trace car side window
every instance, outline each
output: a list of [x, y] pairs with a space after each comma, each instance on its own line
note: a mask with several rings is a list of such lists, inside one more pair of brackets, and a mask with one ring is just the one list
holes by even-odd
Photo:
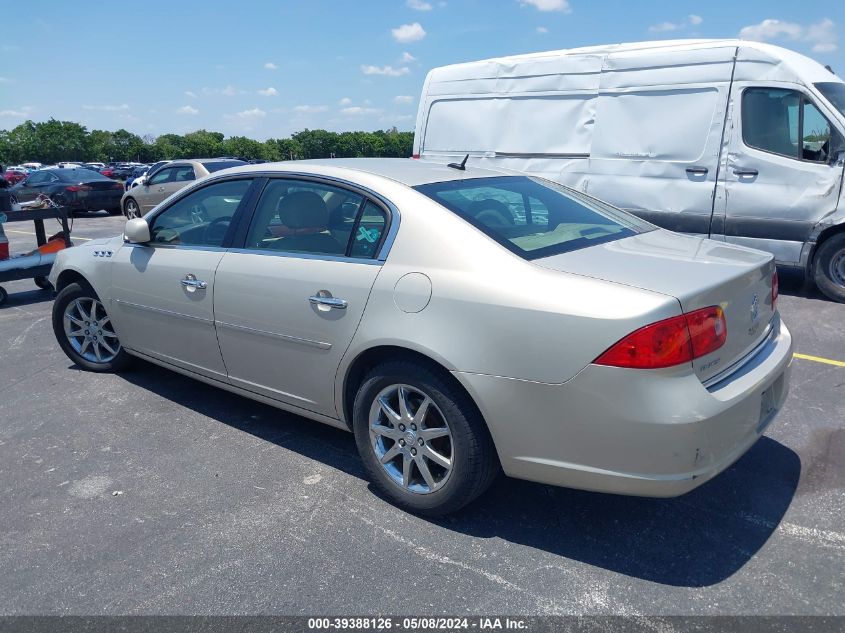
[[831, 154], [831, 145], [841, 146], [840, 140], [828, 121], [811, 101], [799, 91], [777, 88], [747, 88], [742, 95], [742, 127], [743, 141], [750, 147], [791, 158], [814, 162], [826, 162]]
[[156, 173], [149, 181], [149, 185], [157, 185], [166, 183], [172, 181], [175, 171], [173, 168], [165, 168]]
[[384, 210], [372, 202], [367, 202], [355, 226], [350, 251], [351, 257], [362, 258], [372, 258], [376, 256], [378, 247], [381, 242], [387, 227], [387, 216]]
[[189, 165], [185, 166], [174, 168], [175, 173], [172, 180], [177, 182], [181, 182], [192, 181], [196, 179], [194, 170], [192, 166]]
[[364, 201], [361, 195], [332, 185], [314, 182], [283, 179], [273, 179], [266, 186], [257, 204], [255, 213], [246, 238], [245, 247], [251, 249], [342, 256], [346, 254], [349, 242]]
[[46, 181], [45, 178], [46, 174], [43, 172], [33, 172], [26, 181], [26, 184], [31, 185], [40, 184]]
[[178, 200], [153, 218], [150, 230], [151, 244], [209, 246], [221, 246], [235, 215], [243, 202], [252, 183], [252, 179], [242, 179], [214, 183], [196, 190]]

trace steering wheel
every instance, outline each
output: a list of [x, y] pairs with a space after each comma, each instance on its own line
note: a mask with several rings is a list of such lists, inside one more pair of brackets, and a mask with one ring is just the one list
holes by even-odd
[[209, 222], [209, 214], [205, 206], [200, 202], [190, 206], [189, 212], [192, 223], [197, 224], [201, 224]]
[[[221, 244], [224, 239], [229, 226], [234, 216], [223, 216], [214, 219], [206, 225], [203, 234], [203, 241], [206, 243], [213, 242], [215, 243], [219, 241]], [[219, 226], [226, 224], [219, 238], [212, 233]]]

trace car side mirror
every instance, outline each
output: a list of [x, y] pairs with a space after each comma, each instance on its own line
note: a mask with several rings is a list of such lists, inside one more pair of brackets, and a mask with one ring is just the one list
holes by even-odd
[[829, 164], [832, 166], [840, 166], [845, 165], [845, 150], [833, 152], [829, 160]]
[[149, 226], [146, 220], [142, 218], [133, 218], [126, 222], [124, 230], [124, 240], [131, 243], [142, 244], [149, 243], [151, 239]]

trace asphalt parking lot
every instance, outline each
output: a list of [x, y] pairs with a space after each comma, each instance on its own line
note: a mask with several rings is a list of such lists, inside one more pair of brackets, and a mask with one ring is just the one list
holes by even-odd
[[[827, 301], [792, 275], [781, 279], [781, 311], [796, 340], [796, 352], [813, 357], [794, 360], [790, 398], [775, 424], [747, 455], [725, 473], [686, 496], [667, 500], [628, 498], [554, 488], [501, 478], [482, 500], [448, 519], [426, 520], [401, 512], [376, 495], [365, 479], [350, 435], [245, 399], [142, 362], [122, 375], [96, 375], [75, 369], [55, 344], [50, 323], [51, 296], [27, 280], [3, 284], [11, 296], [0, 312], [0, 580], [0, 614], [480, 614], [845, 614], [845, 368], [819, 360], [845, 361], [845, 306]], [[123, 219], [104, 216], [76, 219], [73, 239], [113, 235], [121, 231]], [[27, 224], [6, 227], [13, 252], [32, 247]]]

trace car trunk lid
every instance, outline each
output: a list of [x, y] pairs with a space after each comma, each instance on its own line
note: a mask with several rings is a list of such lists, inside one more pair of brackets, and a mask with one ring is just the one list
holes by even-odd
[[740, 360], [752, 350], [769, 334], [773, 313], [771, 284], [774, 270], [773, 257], [767, 253], [696, 237], [680, 235], [661, 230], [656, 230], [627, 238], [533, 261], [538, 265], [558, 271], [586, 276], [658, 292], [675, 297], [685, 313], [709, 306], [719, 306], [723, 309], [727, 325], [727, 340], [720, 349], [694, 360], [696, 375], [704, 382], [722, 372]]

